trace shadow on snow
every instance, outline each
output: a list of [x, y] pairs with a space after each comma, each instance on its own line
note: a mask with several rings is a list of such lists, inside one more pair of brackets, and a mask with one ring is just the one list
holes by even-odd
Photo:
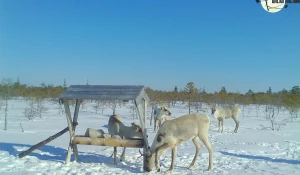
[[[114, 165], [113, 162], [113, 158], [102, 155], [91, 153], [83, 152], [79, 152], [79, 163], [103, 163], [110, 167], [115, 168], [116, 168], [116, 166], [121, 169], [125, 169], [129, 171], [134, 173], [138, 173], [140, 172], [140, 168], [142, 165], [140, 161], [134, 162], [135, 163], [127, 162], [125, 161], [126, 164], [118, 163], [118, 165]], [[43, 160], [59, 162], [64, 163], [66, 158], [67, 152], [67, 150], [58, 147], [45, 145], [30, 153], [26, 156], [32, 156], [38, 158], [39, 160]], [[0, 151], [5, 151], [9, 153], [9, 154], [13, 156], [18, 157], [19, 154], [33, 146], [33, 145], [24, 144], [12, 143], [6, 143], [0, 142]], [[73, 153], [70, 160], [73, 161], [74, 159]]]
[[221, 154], [231, 156], [242, 158], [251, 159], [259, 160], [263, 160], [271, 162], [283, 163], [292, 164], [300, 164], [300, 161], [299, 160], [295, 160], [279, 159], [274, 158], [276, 159], [274, 159], [269, 157], [261, 156], [248, 155], [242, 154], [231, 153], [223, 151], [220, 151]]

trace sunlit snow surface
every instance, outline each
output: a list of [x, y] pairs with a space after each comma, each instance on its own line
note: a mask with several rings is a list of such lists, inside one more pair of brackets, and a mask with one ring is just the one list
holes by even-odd
[[[233, 133], [235, 124], [232, 119], [224, 120], [224, 133], [218, 133], [218, 124], [216, 119], [211, 115], [210, 107], [204, 105], [202, 113], [207, 114], [211, 119], [211, 123], [209, 137], [213, 147], [213, 171], [205, 171], [208, 166], [208, 154], [207, 150], [203, 144], [194, 169], [192, 170], [187, 169], [192, 160], [195, 153], [195, 147], [191, 141], [185, 142], [178, 146], [178, 150], [175, 162], [175, 167], [172, 174], [212, 174], [229, 175], [238, 174], [266, 174], [264, 175], [285, 174], [289, 175], [296, 174], [300, 174], [300, 120], [296, 119], [286, 125], [279, 131], [272, 131], [268, 129], [262, 129], [263, 127], [269, 127], [270, 123], [265, 120], [265, 107], [247, 106], [241, 107], [242, 111], [239, 117], [240, 123], [240, 128], [237, 134]], [[110, 156], [114, 148], [107, 147], [84, 145], [78, 145], [79, 155], [79, 162], [74, 162], [73, 155], [69, 166], [64, 165], [70, 137], [68, 132], [24, 157], [20, 159], [18, 155], [32, 146], [64, 129], [67, 125], [67, 121], [65, 115], [60, 114], [62, 108], [57, 101], [44, 101], [47, 111], [43, 113], [42, 118], [36, 118], [30, 122], [25, 116], [24, 111], [27, 102], [23, 99], [9, 100], [8, 113], [8, 130], [4, 132], [4, 105], [0, 110], [0, 174], [19, 174], [48, 174], [76, 174], [80, 175], [93, 174], [137, 174], [144, 173], [142, 170], [142, 160], [138, 149], [130, 148], [126, 149], [126, 161], [114, 165], [113, 160]], [[91, 128], [102, 129], [107, 132], [107, 123], [112, 110], [107, 104], [103, 110], [103, 115], [101, 109], [96, 113], [94, 107], [96, 103], [87, 101], [80, 109], [76, 134], [81, 135], [85, 133], [86, 128]], [[133, 117], [132, 109], [133, 103], [129, 102], [121, 105], [117, 105], [116, 112], [122, 116], [125, 124], [129, 126], [132, 121], [139, 123], [139, 119]], [[173, 107], [168, 107], [172, 114], [172, 119], [188, 113], [188, 109], [186, 105], [179, 102]], [[169, 167], [171, 163], [171, 154], [169, 150], [165, 155], [161, 157], [161, 172], [152, 171], [148, 174], [163, 174]], [[153, 132], [153, 123], [150, 127], [151, 108], [148, 108], [148, 117], [147, 126], [150, 145], [155, 135]], [[277, 116], [280, 119], [290, 118], [290, 114], [282, 108]], [[118, 155], [119, 157], [123, 148], [118, 148]], [[25, 131], [21, 132], [20, 122]], [[74, 112], [74, 106], [71, 106], [71, 111]]]

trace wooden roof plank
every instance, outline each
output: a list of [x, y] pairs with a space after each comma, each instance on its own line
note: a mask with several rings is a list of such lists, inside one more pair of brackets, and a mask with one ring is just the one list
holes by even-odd
[[144, 86], [124, 85], [72, 85], [66, 89], [66, 91], [61, 94], [59, 98], [62, 99], [91, 99], [112, 100], [136, 100], [142, 98], [143, 98], [148, 102], [149, 102], [149, 98], [145, 92], [144, 90]]

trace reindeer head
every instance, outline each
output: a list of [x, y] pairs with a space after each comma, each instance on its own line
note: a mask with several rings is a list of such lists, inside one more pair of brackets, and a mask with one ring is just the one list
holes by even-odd
[[145, 156], [145, 170], [149, 172], [153, 170], [155, 166], [155, 153], [152, 154], [150, 151], [148, 151]]
[[154, 113], [155, 116], [161, 116], [166, 115], [167, 116], [171, 116], [171, 112], [165, 107], [163, 106], [159, 106], [155, 108]]
[[138, 125], [134, 122], [130, 124], [132, 125], [131, 126], [135, 131], [136, 132], [142, 132], [142, 127]]
[[[166, 137], [166, 133], [159, 133], [156, 138], [157, 139], [153, 141], [153, 145], [154, 144], [156, 149], [154, 153], [151, 153], [151, 149], [146, 153], [145, 158], [146, 163], [145, 166], [145, 170], [149, 172], [152, 171], [155, 166], [158, 172], [159, 170], [160, 172], [160, 167], [159, 162], [155, 162], [155, 157], [157, 153], [157, 148], [163, 144], [164, 142], [164, 140], [162, 140]], [[165, 149], [164, 151], [166, 151]]]
[[162, 111], [166, 114], [164, 115], [170, 116], [171, 114], [171, 113], [167, 108], [163, 107], [161, 107]]

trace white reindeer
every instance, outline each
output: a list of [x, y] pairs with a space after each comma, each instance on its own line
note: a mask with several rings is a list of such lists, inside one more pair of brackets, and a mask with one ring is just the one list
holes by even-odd
[[[133, 122], [132, 124], [131, 122], [131, 126], [125, 126], [122, 121], [122, 119], [120, 116], [116, 115], [111, 115], [109, 119], [108, 126], [108, 131], [112, 136], [117, 135], [121, 137], [122, 138], [133, 138], [137, 137], [138, 138], [142, 138], [142, 132], [141, 134], [142, 129], [141, 127]], [[126, 147], [124, 147], [123, 150], [120, 161], [124, 161], [125, 159], [125, 153]], [[117, 148], [115, 147], [114, 146], [114, 150], [115, 154], [117, 152]], [[111, 157], [114, 157], [114, 153], [113, 153]], [[116, 164], [116, 158], [114, 163]]]
[[157, 104], [154, 109], [154, 113], [153, 111], [154, 117], [154, 132], [156, 132], [157, 128], [159, 128], [160, 127], [163, 120], [167, 120], [167, 119], [171, 114], [171, 112], [166, 108], [162, 105], [159, 105]]
[[177, 146], [183, 142], [187, 141], [191, 139], [195, 145], [196, 151], [194, 158], [189, 167], [191, 169], [193, 168], [201, 147], [199, 139], [202, 141], [207, 148], [209, 152], [209, 163], [208, 170], [212, 170], [212, 149], [211, 144], [208, 138], [208, 133], [210, 122], [209, 117], [203, 114], [188, 114], [172, 120], [168, 120], [163, 123], [159, 129], [150, 148], [150, 150], [146, 152], [145, 159], [146, 162], [145, 167], [146, 171], [151, 172], [155, 165], [159, 172], [160, 168], [159, 159], [160, 157], [166, 149], [171, 148], [172, 150], [172, 160], [170, 168], [168, 171], [172, 171], [174, 168], [174, 161], [176, 154], [177, 150]]
[[238, 116], [240, 112], [240, 110], [239, 108], [234, 106], [229, 106], [231, 107], [224, 107], [212, 108], [212, 116], [213, 114], [215, 118], [218, 119], [219, 123], [218, 124], [219, 127], [218, 132], [220, 131], [220, 124], [222, 121], [222, 131], [220, 132], [223, 132], [223, 128], [224, 120], [227, 119], [231, 118], [235, 121], [236, 125], [234, 132], [237, 133], [238, 131], [239, 125]]

